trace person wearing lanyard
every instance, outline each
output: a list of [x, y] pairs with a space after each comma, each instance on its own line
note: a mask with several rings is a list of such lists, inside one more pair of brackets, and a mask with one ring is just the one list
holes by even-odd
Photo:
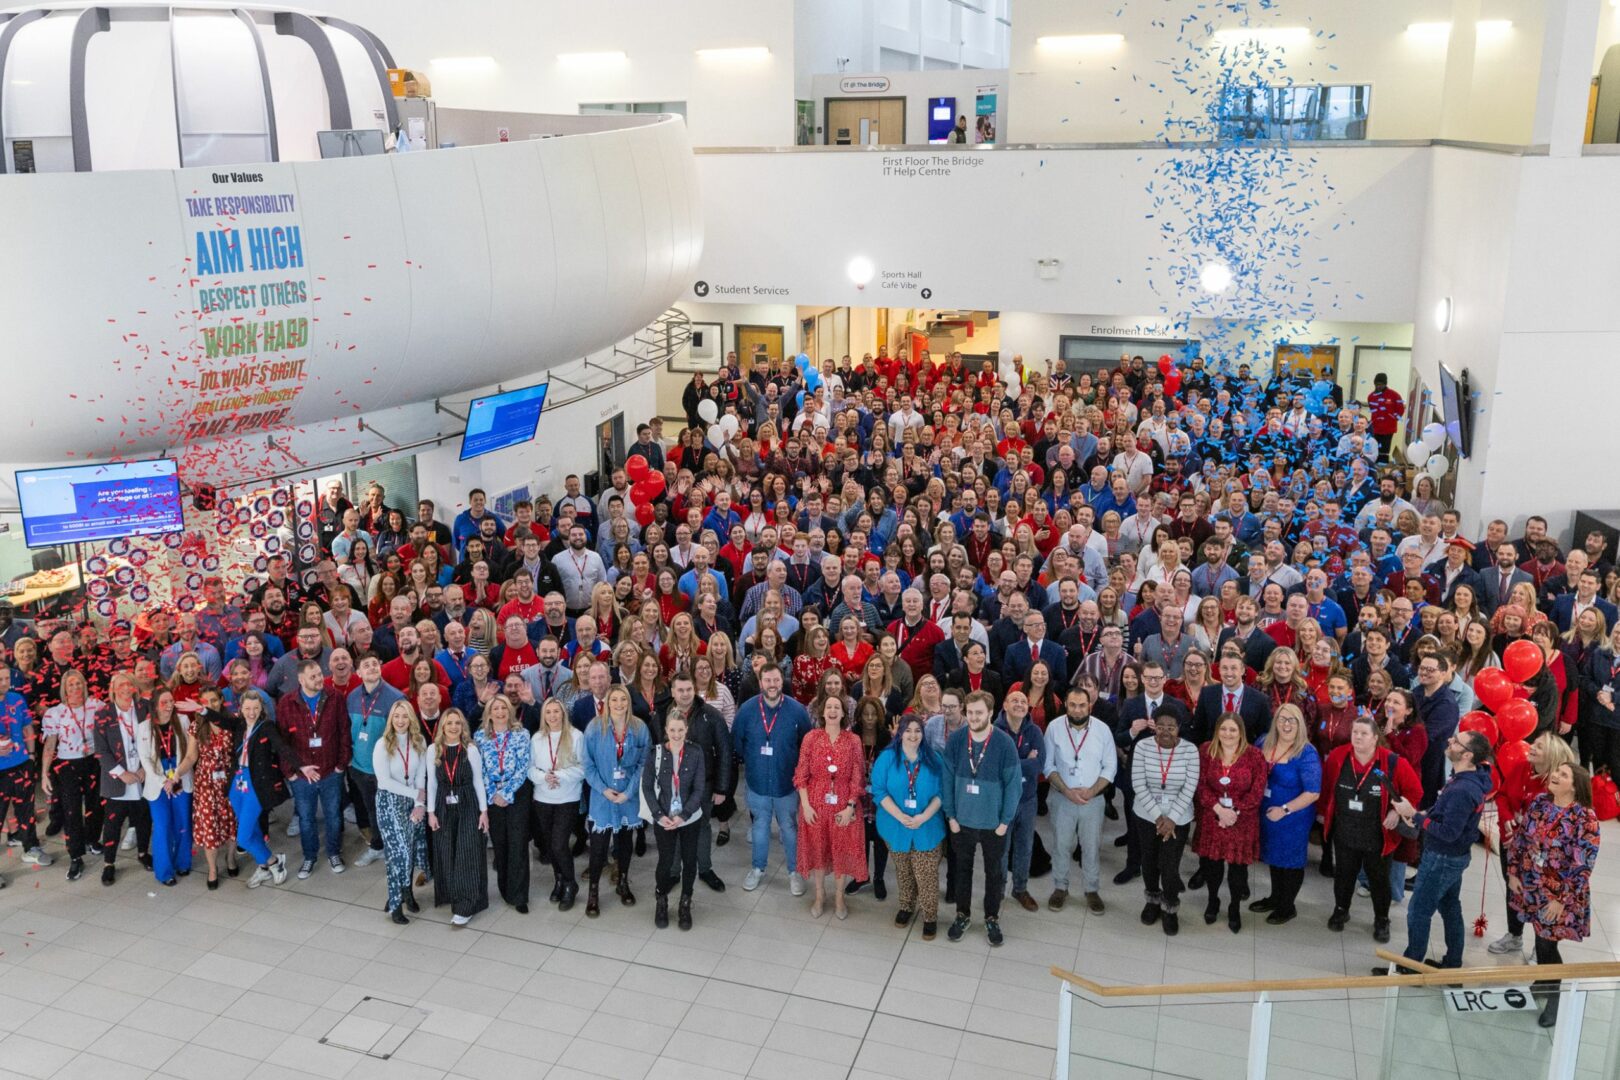
[[197, 757], [197, 746], [187, 735], [178, 717], [173, 690], [160, 686], [151, 697], [149, 717], [138, 728], [137, 743], [145, 774], [143, 793], [152, 816], [153, 873], [160, 884], [173, 887], [178, 877], [190, 874], [193, 842], [191, 817], [192, 773]]
[[[32, 760], [36, 740], [32, 719], [23, 696], [11, 689], [11, 670], [0, 660], [0, 822], [10, 813], [15, 818], [16, 828], [12, 835], [22, 843], [22, 862], [43, 867], [51, 865], [53, 861], [41, 848], [35, 824], [34, 774]], [[0, 887], [4, 887], [4, 878], [0, 875]]]
[[837, 918], [846, 920], [845, 880], [864, 881], [868, 875], [863, 824], [859, 815], [860, 797], [864, 790], [864, 757], [859, 736], [845, 730], [847, 715], [842, 697], [830, 696], [821, 700], [817, 725], [805, 738], [800, 749], [793, 782], [799, 797], [797, 867], [813, 884], [812, 918], [819, 918], [824, 909], [826, 892], [825, 875], [830, 871], [834, 874], [833, 901]]
[[1102, 793], [1116, 777], [1119, 757], [1113, 735], [1106, 724], [1091, 715], [1092, 700], [1086, 688], [1071, 688], [1065, 701], [1066, 721], [1049, 725], [1045, 734], [1045, 771], [1053, 792], [1049, 801], [1054, 827], [1053, 892], [1047, 904], [1052, 911], [1062, 910], [1067, 900], [1072, 851], [1077, 843], [1081, 852], [1081, 876], [1088, 911], [1100, 915], [1106, 908], [1100, 896], [1100, 837], [1104, 812]]
[[258, 867], [247, 883], [247, 888], [254, 889], [271, 880], [277, 885], [283, 884], [288, 876], [285, 855], [272, 853], [268, 845], [269, 811], [288, 798], [282, 764], [284, 745], [267, 696], [261, 690], [249, 689], [237, 702], [244, 733], [229, 794], [237, 825], [236, 844], [256, 860]]
[[1341, 932], [1347, 924], [1358, 873], [1365, 869], [1374, 915], [1374, 940], [1382, 943], [1389, 940], [1389, 859], [1401, 840], [1394, 828], [1397, 818], [1391, 806], [1396, 795], [1409, 799], [1421, 798], [1422, 788], [1417, 773], [1407, 761], [1384, 747], [1379, 723], [1364, 713], [1352, 722], [1350, 743], [1331, 751], [1323, 770], [1323, 829], [1333, 848], [1335, 906], [1328, 923], [1330, 929]]
[[1239, 715], [1229, 712], [1218, 719], [1211, 740], [1201, 748], [1200, 777], [1194, 799], [1197, 825], [1193, 848], [1199, 859], [1200, 874], [1210, 896], [1204, 916], [1205, 924], [1213, 924], [1220, 914], [1220, 888], [1224, 879], [1229, 886], [1228, 925], [1233, 934], [1241, 931], [1241, 904], [1249, 895], [1248, 869], [1259, 854], [1259, 807], [1263, 799], [1267, 765], [1259, 750], [1249, 744]]
[[1004, 869], [1011, 877], [1011, 894], [1027, 912], [1038, 910], [1038, 905], [1027, 891], [1029, 873], [1032, 859], [1039, 784], [1047, 754], [1042, 730], [1029, 717], [1028, 699], [1021, 691], [1008, 695], [1003, 714], [994, 725], [1013, 740], [1018, 755], [1022, 777], [1019, 805], [1004, 847]]
[[700, 833], [698, 826], [710, 798], [704, 749], [687, 742], [688, 722], [685, 712], [671, 710], [664, 720], [665, 743], [645, 763], [641, 777], [641, 791], [654, 826], [658, 857], [655, 879], [656, 906], [654, 919], [656, 928], [663, 929], [669, 925], [668, 894], [677, 881], [677, 861], [681, 889], [677, 919], [680, 930], [692, 929], [691, 902], [697, 873]]
[[404, 698], [403, 693], [382, 679], [382, 662], [373, 652], [360, 656], [358, 667], [361, 685], [349, 692], [346, 700], [351, 744], [354, 750], [349, 777], [374, 827], [370, 829], [367, 849], [356, 861], [355, 866], [366, 866], [385, 856], [380, 830], [375, 827], [375, 808], [377, 800], [378, 780], [372, 768], [375, 744], [384, 734], [393, 705]]
[[222, 710], [222, 695], [219, 687], [207, 687], [201, 695], [204, 708], [193, 715], [191, 723], [196, 760], [193, 776], [193, 829], [197, 845], [203, 849], [208, 868], [207, 888], [211, 891], [218, 889], [219, 853], [224, 848], [226, 873], [234, 878], [240, 873], [235, 856], [236, 819], [228, 797], [231, 768], [242, 732], [239, 719]]
[[372, 748], [372, 767], [378, 785], [375, 822], [383, 840], [388, 892], [385, 908], [392, 921], [403, 926], [409, 922], [402, 908], [416, 913], [420, 908], [412, 890], [412, 870], [428, 867], [424, 824], [427, 802], [427, 745], [413, 707], [400, 695], [389, 708], [384, 731]]
[[560, 698], [550, 697], [541, 704], [539, 729], [531, 737], [530, 772], [533, 799], [531, 832], [542, 860], [551, 866], [555, 878], [550, 898], [564, 913], [572, 908], [578, 889], [569, 843], [574, 832], [584, 778], [584, 769], [576, 749], [575, 733]]
[[734, 757], [743, 766], [751, 828], [752, 865], [742, 884], [745, 891], [754, 891], [763, 883], [767, 866], [772, 818], [776, 821], [785, 853], [791, 895], [802, 896], [807, 888], [797, 869], [797, 812], [800, 799], [793, 785], [801, 744], [811, 729], [810, 715], [803, 705], [783, 695], [783, 674], [774, 666], [767, 665], [759, 675], [760, 693], [739, 705], [732, 727]]
[[483, 724], [474, 739], [481, 757], [496, 880], [500, 897], [522, 914], [528, 914], [529, 874], [528, 852], [532, 796], [529, 778], [531, 759], [530, 735], [518, 723], [516, 705], [504, 694], [493, 697], [485, 708]]
[[1183, 885], [1179, 870], [1193, 815], [1193, 802], [1200, 772], [1199, 752], [1193, 744], [1181, 738], [1178, 710], [1162, 703], [1153, 716], [1153, 739], [1137, 745], [1132, 760], [1135, 823], [1143, 854], [1142, 870], [1146, 902], [1140, 918], [1144, 926], [1159, 922], [1168, 937], [1179, 932], [1179, 900]]
[[1295, 902], [1303, 880], [1314, 813], [1308, 813], [1320, 797], [1323, 762], [1308, 737], [1303, 711], [1297, 706], [1290, 704], [1279, 707], [1273, 714], [1271, 727], [1261, 748], [1268, 767], [1266, 785], [1261, 806], [1261, 858], [1269, 866], [1270, 890], [1267, 896], [1250, 904], [1249, 911], [1267, 913], [1267, 923], [1280, 926], [1297, 916]]
[[1007, 733], [995, 730], [991, 723], [992, 698], [983, 691], [969, 695], [964, 706], [968, 724], [946, 739], [942, 803], [955, 852], [953, 893], [957, 913], [946, 935], [950, 941], [960, 941], [971, 922], [972, 879], [976, 854], [982, 849], [985, 863], [984, 913], [987, 939], [992, 947], [1002, 945], [999, 911], [1005, 879], [1003, 849], [1021, 797], [1022, 775], [1016, 747]]
[[637, 784], [650, 741], [646, 726], [632, 712], [629, 690], [619, 684], [608, 690], [603, 713], [592, 720], [583, 737], [583, 760], [585, 777], [590, 789], [588, 824], [589, 830], [589, 852], [587, 917], [599, 916], [599, 879], [609, 857], [610, 846], [617, 871], [617, 895], [625, 907], [636, 903], [629, 881], [634, 832], [641, 826], [639, 790]]
[[105, 809], [99, 795], [98, 764], [94, 749], [95, 719], [103, 704], [89, 697], [85, 675], [74, 667], [63, 672], [60, 681], [60, 701], [45, 710], [42, 720], [45, 747], [42, 757], [41, 787], [47, 798], [59, 790], [70, 862], [67, 877], [70, 881], [80, 880], [84, 870], [83, 860], [90, 840], [101, 836]]
[[352, 743], [344, 705], [336, 696], [324, 693], [325, 676], [318, 660], [304, 659], [297, 664], [297, 688], [281, 697], [277, 706], [277, 719], [287, 752], [283, 760], [295, 800], [303, 858], [298, 871], [300, 881], [312, 875], [320, 850], [317, 810], [326, 827], [326, 851], [333, 874], [341, 874], [347, 869], [340, 853], [343, 821], [340, 809], [344, 773], [350, 765]]
[[939, 895], [939, 863], [945, 835], [941, 796], [942, 766], [936, 754], [926, 743], [922, 718], [910, 712], [900, 719], [898, 731], [889, 748], [876, 756], [871, 775], [871, 795], [877, 806], [877, 830], [890, 851], [899, 893], [895, 925], [905, 928], [915, 916], [922, 920], [922, 940], [931, 941], [936, 936]]
[[461, 928], [488, 906], [487, 869], [484, 854], [489, 825], [487, 800], [480, 753], [472, 746], [471, 732], [463, 714], [453, 709], [444, 712], [426, 762], [428, 822], [431, 838], [435, 906], [452, 905], [452, 926]]

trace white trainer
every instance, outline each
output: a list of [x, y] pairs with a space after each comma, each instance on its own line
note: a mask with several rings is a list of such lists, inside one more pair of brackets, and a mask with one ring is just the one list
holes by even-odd
[[47, 867], [53, 864], [53, 858], [45, 853], [42, 848], [36, 846], [24, 852], [20, 857], [23, 863], [43, 867]]
[[742, 887], [746, 891], [754, 891], [762, 884], [764, 877], [764, 871], [758, 868], [751, 868], [745, 876]]
[[792, 872], [789, 876], [789, 881], [790, 893], [796, 897], [803, 896], [806, 891], [806, 883], [804, 878], [796, 872]]
[[1494, 955], [1523, 954], [1523, 941], [1521, 936], [1505, 933], [1502, 937], [1489, 945], [1487, 949], [1488, 953]]
[[367, 866], [384, 858], [384, 851], [368, 847], [354, 862], [355, 867]]
[[270, 868], [262, 866], [257, 868], [246, 884], [249, 889], [255, 889], [272, 880], [272, 872]]
[[120, 851], [130, 851], [134, 849], [136, 841], [136, 830], [132, 827], [127, 827], [120, 844]]

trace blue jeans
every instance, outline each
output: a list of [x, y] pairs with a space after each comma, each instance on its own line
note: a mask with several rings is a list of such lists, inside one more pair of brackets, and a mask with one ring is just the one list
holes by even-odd
[[797, 852], [796, 839], [799, 796], [796, 791], [777, 798], [755, 794], [750, 790], [747, 794], [747, 803], [752, 823], [751, 830], [752, 867], [763, 871], [767, 868], [771, 818], [775, 817], [780, 833], [789, 873], [797, 873], [796, 856]]
[[1006, 844], [1003, 850], [1003, 872], [1010, 875], [1013, 895], [1026, 892], [1032, 853], [1035, 822], [1037, 815], [1037, 802], [1034, 798], [1021, 802], [1010, 826]]
[[1433, 915], [1438, 911], [1442, 920], [1446, 949], [1440, 967], [1461, 968], [1465, 939], [1465, 926], [1460, 901], [1460, 889], [1463, 874], [1470, 862], [1470, 854], [1445, 855], [1425, 850], [1419, 865], [1417, 882], [1408, 901], [1407, 924], [1408, 944], [1404, 954], [1408, 959], [1422, 961], [1426, 959]]
[[300, 841], [304, 860], [313, 862], [320, 854], [319, 835], [317, 828], [317, 806], [327, 829], [327, 856], [340, 856], [343, 820], [340, 807], [344, 783], [343, 773], [331, 773], [312, 783], [300, 775], [293, 780], [291, 785], [300, 829]]

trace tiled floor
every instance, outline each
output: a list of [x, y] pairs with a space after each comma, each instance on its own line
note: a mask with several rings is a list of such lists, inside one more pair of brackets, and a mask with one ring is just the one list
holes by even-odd
[[[69, 885], [63, 862], [43, 871], [19, 866], [14, 850], [0, 857], [12, 885], [0, 893], [0, 1078], [251, 1080], [530, 1080], [678, 1078], [1050, 1077], [1057, 1037], [1055, 964], [1107, 982], [1163, 982], [1364, 973], [1373, 961], [1368, 902], [1361, 899], [1345, 934], [1327, 932], [1328, 882], [1310, 871], [1299, 920], [1279, 929], [1251, 917], [1240, 935], [1203, 924], [1195, 902], [1177, 940], [1139, 925], [1139, 885], [1104, 889], [1108, 914], [1092, 917], [1073, 904], [1061, 914], [1004, 908], [1005, 947], [991, 951], [978, 922], [960, 944], [893, 927], [894, 898], [879, 904], [868, 890], [852, 900], [850, 920], [810, 919], [807, 900], [790, 897], [777, 848], [767, 886], [751, 894], [739, 888], [748, 857], [745, 831], [716, 854], [716, 867], [731, 887], [719, 896], [698, 885], [693, 931], [653, 930], [650, 852], [634, 869], [638, 906], [605, 905], [601, 919], [585, 920], [582, 902], [565, 916], [543, 901], [551, 880], [537, 868], [532, 914], [492, 908], [465, 930], [450, 929], [447, 910], [427, 911], [409, 927], [396, 927], [380, 912], [385, 890], [381, 863], [334, 877], [323, 865], [310, 880], [248, 891], [240, 878], [207, 893], [200, 872], [167, 890], [126, 858], [118, 885], [104, 889], [93, 872]], [[1233, 1004], [1081, 1011], [1074, 1036], [1089, 1076], [1241, 1077], [1249, 1006]], [[367, 997], [420, 1010], [419, 1023], [387, 1060], [320, 1042]], [[1599, 860], [1592, 939], [1565, 951], [1567, 960], [1614, 959], [1610, 933], [1620, 940], [1620, 857]], [[1276, 1032], [1348, 1029], [1338, 1051], [1345, 1061], [1371, 1061], [1363, 1019], [1342, 1000], [1320, 1016], [1294, 1005]], [[1502, 927], [1502, 896], [1494, 864], [1485, 896], [1492, 940]], [[1477, 914], [1482, 871], [1478, 854], [1463, 887], [1468, 915]], [[1303, 1075], [1341, 1075], [1320, 1052]], [[1490, 963], [1482, 940], [1470, 939], [1468, 964]], [[1106, 875], [1118, 869], [1124, 853], [1110, 845], [1103, 854]], [[1404, 942], [1403, 909], [1396, 909], [1394, 949]], [[279, 838], [276, 845], [297, 860], [297, 841]], [[1032, 891], [1044, 902], [1051, 886], [1045, 878]], [[350, 1022], [339, 1035], [375, 1029]]]

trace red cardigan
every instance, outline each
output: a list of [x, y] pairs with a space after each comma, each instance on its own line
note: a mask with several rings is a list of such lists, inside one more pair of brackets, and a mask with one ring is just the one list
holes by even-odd
[[[1392, 794], [1404, 797], [1415, 805], [1422, 798], [1422, 788], [1418, 775], [1404, 757], [1386, 748], [1380, 748], [1375, 753], [1375, 759], [1386, 776], [1394, 781], [1381, 784], [1381, 802], [1379, 818], [1386, 817], [1393, 801]], [[1332, 750], [1322, 771], [1322, 797], [1324, 830], [1330, 832], [1336, 805], [1334, 790], [1341, 772], [1353, 749], [1349, 743]], [[1383, 855], [1394, 853], [1402, 838], [1396, 831], [1385, 829], [1384, 834]]]

